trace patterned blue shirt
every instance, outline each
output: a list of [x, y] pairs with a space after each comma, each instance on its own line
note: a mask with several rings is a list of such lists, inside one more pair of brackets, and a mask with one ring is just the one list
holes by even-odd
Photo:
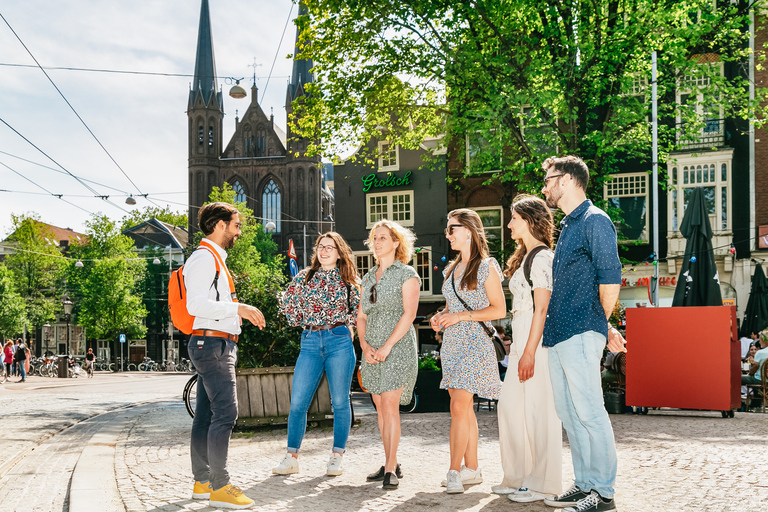
[[561, 233], [555, 249], [553, 268], [553, 287], [543, 334], [543, 345], [551, 347], [576, 335], [589, 331], [595, 331], [607, 337], [607, 319], [599, 297], [599, 284], [621, 284], [621, 266], [618, 255], [615, 227], [606, 213], [592, 204], [590, 200], [586, 200], [561, 221]]

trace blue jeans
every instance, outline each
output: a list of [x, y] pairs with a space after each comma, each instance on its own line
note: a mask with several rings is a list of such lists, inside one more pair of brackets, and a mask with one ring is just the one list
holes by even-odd
[[237, 418], [237, 405], [235, 371], [237, 348], [234, 342], [225, 338], [192, 336], [189, 341], [188, 347], [189, 357], [198, 372], [198, 382], [195, 414], [192, 425], [190, 446], [192, 469], [195, 480], [203, 482], [209, 480], [215, 491], [228, 484], [230, 480], [227, 468], [227, 460], [230, 437]]
[[25, 381], [26, 377], [25, 360], [19, 360], [18, 364], [19, 372], [19, 373], [21, 377], [21, 381]]
[[601, 383], [600, 362], [606, 341], [604, 336], [594, 331], [588, 331], [572, 337], [549, 348], [549, 367], [557, 413], [568, 435], [575, 475], [575, 485], [584, 491], [595, 490], [604, 498], [613, 498], [617, 467], [617, 459], [613, 432], [609, 417], [604, 406]]
[[301, 350], [295, 368], [292, 386], [291, 404], [288, 421], [288, 433], [287, 452], [298, 453], [306, 428], [307, 414], [314, 395], [320, 383], [324, 370], [328, 380], [334, 416], [334, 433], [333, 452], [344, 453], [351, 426], [350, 387], [356, 362], [356, 358], [349, 329], [343, 325], [330, 330], [312, 331], [304, 329], [301, 339]]

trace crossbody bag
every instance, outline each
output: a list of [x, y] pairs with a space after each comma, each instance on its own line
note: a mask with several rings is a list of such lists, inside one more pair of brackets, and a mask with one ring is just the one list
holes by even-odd
[[[493, 344], [497, 362], [504, 360], [506, 353], [501, 339], [494, 327], [489, 327], [485, 322], [477, 320], [487, 335], [491, 340]], [[462, 305], [467, 311], [474, 311], [458, 294], [455, 286], [454, 269], [451, 270], [451, 283], [455, 295]]]

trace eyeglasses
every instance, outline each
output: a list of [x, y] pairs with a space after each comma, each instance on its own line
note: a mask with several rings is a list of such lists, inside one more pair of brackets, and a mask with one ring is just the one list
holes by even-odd
[[376, 284], [375, 282], [371, 288], [369, 299], [369, 300], [371, 304], [375, 304], [377, 301], [377, 295]]
[[564, 174], [560, 174], [558, 175], [553, 175], [545, 177], [543, 181], [544, 181], [544, 186], [546, 187], [548, 183], [548, 180], [564, 176]]
[[323, 245], [319, 244], [315, 246], [315, 248], [318, 253], [321, 252], [325, 252], [329, 253], [336, 249], [336, 247], [332, 245]]
[[459, 224], [450, 224], [444, 231], [446, 235], [452, 235], [453, 233], [454, 228], [459, 228], [464, 227], [463, 225]]

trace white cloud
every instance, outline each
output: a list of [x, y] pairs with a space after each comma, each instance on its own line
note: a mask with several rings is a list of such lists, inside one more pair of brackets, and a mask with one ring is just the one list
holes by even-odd
[[[201, 0], [129, 0], [119, 1], [73, 0], [66, 2], [30, 0], [5, 3], [2, 14], [42, 65], [165, 73], [193, 74]], [[123, 169], [144, 193], [183, 192], [177, 195], [163, 195], [157, 197], [186, 204], [187, 179], [187, 118], [185, 113], [191, 77], [170, 77], [50, 70], [48, 74]], [[289, 12], [294, 19], [298, 8], [288, 0], [209, 0], [217, 71], [225, 98], [224, 138], [227, 143], [233, 133], [236, 108], [242, 116], [251, 98], [236, 100], [228, 97], [223, 77], [246, 77], [242, 83], [250, 93], [253, 57], [261, 66], [256, 69], [260, 103], [267, 114], [273, 106], [277, 125], [285, 128], [285, 90], [292, 63], [284, 57], [293, 51], [295, 25], [290, 21], [279, 50], [278, 46]], [[82, 125], [39, 69], [0, 66], [0, 117], [70, 171], [79, 176], [130, 193], [138, 193]], [[9, 233], [11, 213], [37, 212], [45, 222], [81, 231], [88, 214], [51, 196], [0, 192], [0, 236]], [[55, 194], [93, 194], [71, 177], [0, 154], [1, 161]], [[49, 166], [56, 166], [4, 125], [0, 124], [0, 150]], [[8, 27], [0, 19], [0, 63], [29, 64], [34, 63]], [[43, 192], [42, 190], [0, 165], [0, 190]], [[92, 212], [102, 212], [117, 220], [126, 213], [94, 197], [71, 198], [72, 202]], [[93, 185], [99, 194], [120, 194], [107, 188]], [[276, 54], [277, 60], [265, 94], [266, 79]], [[123, 197], [114, 196], [115, 202], [127, 210]], [[137, 208], [150, 204], [139, 198]]]

